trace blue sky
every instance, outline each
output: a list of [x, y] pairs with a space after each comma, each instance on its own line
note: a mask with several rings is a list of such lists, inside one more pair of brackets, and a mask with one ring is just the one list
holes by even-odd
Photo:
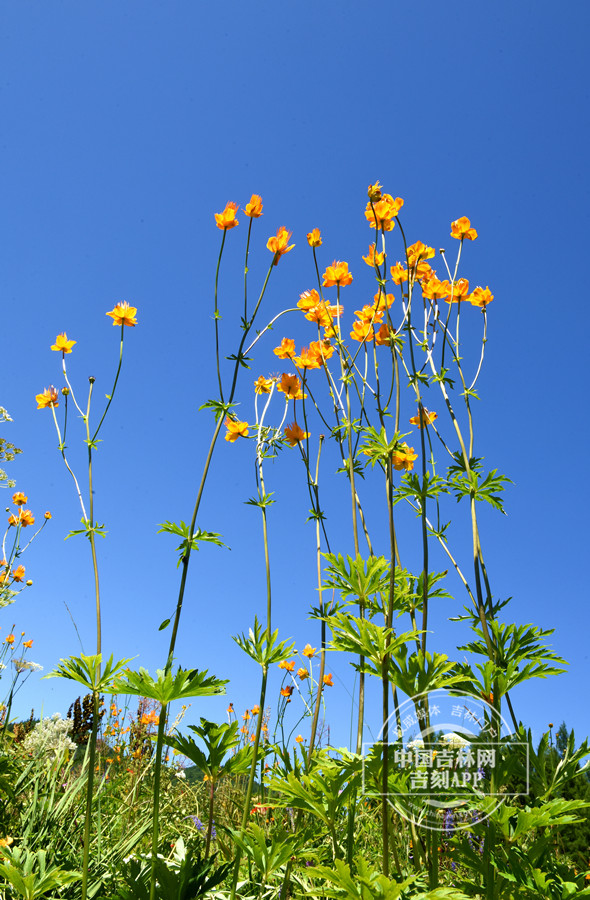
[[[525, 688], [513, 698], [517, 713], [539, 734], [549, 721], [566, 720], [582, 738], [588, 731], [584, 686], [588, 676], [587, 597], [582, 559], [587, 538], [584, 301], [577, 254], [588, 239], [588, 88], [585, 39], [590, 9], [580, 0], [564, 8], [550, 1], [490, 5], [381, 2], [216, 3], [165, 2], [20, 3], [5, 6], [1, 28], [3, 137], [2, 270], [4, 376], [0, 401], [15, 419], [2, 433], [25, 450], [10, 471], [36, 513], [51, 509], [54, 519], [22, 560], [35, 584], [1, 618], [3, 635], [14, 623], [35, 641], [31, 657], [49, 671], [58, 659], [80, 650], [67, 603], [88, 653], [93, 647], [93, 590], [88, 547], [82, 538], [63, 540], [81, 519], [71, 484], [59, 457], [48, 411], [36, 411], [34, 396], [50, 383], [60, 384], [58, 355], [48, 349], [59, 331], [78, 341], [68, 365], [79, 392], [93, 374], [97, 399], [110, 390], [119, 337], [104, 314], [122, 299], [138, 307], [138, 327], [128, 331], [122, 380], [96, 456], [96, 517], [110, 532], [99, 545], [106, 649], [152, 669], [164, 663], [168, 637], [156, 629], [174, 606], [179, 581], [171, 538], [156, 533], [159, 522], [189, 518], [213, 422], [198, 406], [216, 393], [212, 352], [212, 295], [220, 234], [212, 217], [231, 199], [243, 206], [254, 192], [263, 195], [265, 215], [257, 221], [251, 258], [252, 290], [268, 266], [267, 238], [282, 224], [292, 230], [296, 248], [281, 261], [271, 278], [263, 319], [292, 304], [315, 280], [305, 232], [320, 226], [324, 239], [320, 265], [347, 259], [356, 279], [342, 299], [350, 312], [365, 301], [371, 274], [360, 258], [372, 238], [363, 216], [367, 184], [379, 178], [389, 192], [406, 199], [401, 218], [409, 238], [452, 250], [449, 223], [468, 215], [481, 237], [465, 250], [464, 275], [493, 290], [485, 368], [481, 379], [476, 452], [514, 481], [506, 497], [507, 517], [483, 512], [483, 547], [497, 597], [513, 596], [512, 618], [555, 629], [554, 648], [571, 662], [569, 674]], [[179, 661], [231, 679], [228, 695], [238, 710], [256, 702], [259, 674], [229, 639], [263, 613], [264, 591], [260, 530], [255, 510], [242, 504], [254, 493], [252, 447], [222, 443], [216, 455], [202, 510], [201, 527], [222, 533], [232, 552], [207, 547], [193, 559], [178, 649]], [[278, 492], [271, 519], [276, 621], [283, 636], [317, 645], [317, 625], [306, 618], [315, 599], [314, 548], [302, 471], [286, 453], [268, 473], [269, 489]], [[242, 224], [229, 235], [220, 293], [228, 353], [233, 351], [245, 230]], [[17, 713], [65, 711], [75, 695], [67, 684], [35, 678], [17, 695]], [[345, 660], [331, 662], [336, 685], [329, 697], [328, 717], [338, 744], [349, 739], [344, 701], [352, 676]], [[447, 621], [464, 603], [458, 584], [448, 582], [457, 599], [433, 613], [431, 646], [451, 651], [455, 632]], [[340, 480], [329, 492], [334, 543], [342, 553], [353, 549]], [[278, 370], [272, 339], [261, 347], [256, 370], [242, 377], [239, 414], [252, 417], [251, 376]], [[226, 699], [194, 705], [189, 715], [222, 716]], [[78, 471], [84, 466], [83, 445], [75, 443], [73, 421], [70, 444]], [[408, 518], [407, 555], [412, 556], [419, 531]], [[470, 540], [459, 528], [456, 536], [467, 566]], [[367, 483], [367, 503], [376, 520], [383, 514]], [[306, 340], [299, 319], [280, 332]]]

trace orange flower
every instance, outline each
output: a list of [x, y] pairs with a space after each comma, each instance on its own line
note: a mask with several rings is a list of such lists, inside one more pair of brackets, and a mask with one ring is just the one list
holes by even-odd
[[441, 281], [433, 274], [430, 278], [423, 280], [421, 284], [423, 296], [433, 300], [443, 299], [449, 296], [451, 292], [451, 283], [447, 280]]
[[285, 437], [290, 446], [293, 447], [302, 440], [308, 437], [310, 433], [304, 432], [296, 422], [294, 422], [285, 428]]
[[310, 647], [312, 646], [308, 643], [307, 643], [304, 648], [301, 654], [310, 659], [314, 657], [316, 653], [316, 648]]
[[410, 448], [406, 443], [402, 443], [399, 448], [393, 451], [392, 456], [392, 464], [395, 470], [399, 471], [402, 470], [411, 471], [413, 468], [415, 459], [417, 459], [417, 455], [414, 451], [414, 448]]
[[223, 212], [219, 214], [214, 214], [217, 227], [224, 231], [233, 228], [239, 224], [236, 216], [238, 209], [238, 204], [234, 202], [228, 202]]
[[299, 379], [296, 375], [292, 374], [283, 373], [280, 382], [277, 386], [277, 391], [285, 393], [287, 399], [302, 399], [307, 395], [304, 395], [301, 389], [301, 383]]
[[407, 259], [409, 268], [415, 268], [419, 262], [428, 259], [433, 258], [435, 254], [434, 248], [428, 247], [420, 241], [418, 241], [407, 248]]
[[234, 711], [233, 703], [231, 702], [230, 702], [226, 711], [229, 714], [233, 713]]
[[323, 681], [324, 685], [329, 686], [333, 686], [332, 673], [330, 673], [323, 676]]
[[371, 339], [373, 335], [373, 331], [371, 323], [361, 322], [353, 322], [353, 331], [350, 332], [350, 337], [354, 340], [362, 343], [369, 339]]
[[254, 383], [255, 387], [255, 394], [270, 394], [272, 389], [273, 379], [271, 378], [265, 378], [264, 376], [260, 376]]
[[315, 355], [320, 365], [324, 364], [325, 360], [330, 359], [334, 353], [334, 348], [328, 340], [311, 342], [309, 348], [309, 353]]
[[259, 705], [254, 705], [251, 711], [252, 715], [256, 715], [260, 712], [260, 708]]
[[391, 328], [387, 323], [383, 323], [379, 329], [379, 330], [374, 333], [374, 338], [376, 346], [385, 346], [391, 344], [391, 337], [395, 334], [395, 330]]
[[374, 269], [375, 265], [381, 266], [384, 260], [385, 256], [384, 252], [378, 252], [375, 255], [375, 245], [374, 243], [370, 245], [368, 255], [362, 257], [365, 262]]
[[317, 290], [313, 289], [312, 290], [306, 291], [300, 294], [300, 298], [296, 305], [304, 311], [309, 311], [321, 303], [321, 298]]
[[282, 688], [280, 692], [281, 696], [288, 697], [290, 698], [293, 692], [294, 688], [293, 686], [287, 686], [283, 688]]
[[300, 735], [298, 735], [295, 739], [295, 741], [299, 743], [303, 743], [304, 742], [304, 738]]
[[428, 425], [435, 421], [438, 417], [436, 412], [429, 412], [426, 408], [422, 408], [422, 412], [417, 415], [410, 418], [409, 421], [412, 424], [416, 425], [421, 429], [425, 424]]
[[50, 520], [52, 517], [52, 515], [50, 511], [46, 511], [44, 515], [44, 517], [46, 520]]
[[152, 710], [149, 714], [144, 713], [141, 718], [141, 724], [145, 725], [154, 724], [159, 724], [159, 717], [155, 711], [156, 710]]
[[358, 316], [359, 320], [365, 324], [380, 323], [383, 318], [383, 312], [375, 308], [375, 306], [365, 305], [362, 310], [355, 311], [355, 315]]
[[408, 273], [406, 268], [398, 261], [394, 266], [391, 266], [390, 270], [392, 279], [396, 285], [400, 285], [408, 279]]
[[365, 216], [372, 228], [376, 227], [385, 231], [391, 231], [396, 223], [393, 220], [397, 215], [404, 203], [403, 199], [399, 198], [394, 199], [391, 194], [383, 194], [380, 199], [372, 204], [370, 200], [367, 204], [365, 211]]
[[262, 199], [259, 195], [253, 194], [249, 202], [244, 209], [246, 215], [252, 218], [256, 218], [262, 216], [262, 210], [263, 206]]
[[26, 648], [30, 649], [32, 647], [33, 643], [33, 639], [30, 639], [30, 640], [23, 642], [23, 647]]
[[321, 301], [318, 305], [312, 308], [305, 314], [305, 318], [310, 321], [315, 322], [325, 328], [330, 328], [334, 320], [343, 313], [343, 309], [342, 305], [331, 305]]
[[350, 285], [353, 279], [352, 275], [348, 270], [348, 263], [334, 260], [333, 264], [327, 267], [323, 275], [323, 286], [335, 286], [333, 285], [343, 286]]
[[27, 503], [28, 497], [22, 492], [16, 492], [13, 496], [12, 501], [16, 506], [21, 506]]
[[284, 669], [289, 672], [293, 672], [295, 667], [295, 662], [293, 661], [283, 661], [278, 664], [278, 668]]
[[113, 318], [113, 325], [131, 326], [135, 326], [137, 323], [136, 317], [137, 313], [137, 308], [130, 306], [128, 302], [124, 301], [116, 304], [113, 310], [105, 314]]
[[309, 677], [309, 672], [306, 668], [302, 667], [300, 667], [297, 671], [297, 676], [301, 679], [299, 680], [304, 680]]
[[247, 422], [243, 422], [231, 419], [227, 417], [224, 424], [226, 425], [227, 431], [225, 436], [225, 440], [232, 443], [236, 441], [239, 436], [247, 437], [249, 432], [249, 427]]
[[466, 299], [469, 289], [469, 283], [467, 279], [462, 278], [451, 285], [452, 289], [452, 295], [445, 298], [447, 303], [455, 303]]
[[9, 516], [8, 521], [9, 526], [15, 526], [18, 524], [19, 520], [16, 515], [13, 514]]
[[315, 352], [309, 348], [303, 347], [299, 355], [294, 357], [293, 356], [293, 361], [298, 368], [316, 369], [321, 367], [322, 363], [316, 352]]
[[60, 334], [56, 336], [55, 344], [51, 346], [50, 350], [61, 352], [64, 354], [72, 353], [72, 349], [71, 349], [76, 342], [75, 340], [68, 340], [65, 332]]
[[270, 237], [267, 243], [267, 247], [274, 255], [273, 265], [277, 265], [282, 255], [283, 255], [290, 251], [296, 245], [292, 244], [287, 246], [292, 235], [283, 225], [277, 231], [276, 236]]
[[15, 638], [14, 634], [9, 634], [4, 642], [10, 645], [14, 644]]
[[19, 511], [19, 521], [22, 527], [25, 527], [29, 525], [33, 525], [35, 521], [35, 518], [30, 510], [25, 510], [21, 508]]
[[21, 582], [24, 580], [25, 572], [25, 568], [23, 565], [19, 565], [17, 568], [12, 571], [12, 577], [15, 582]]
[[462, 217], [451, 223], [451, 236], [462, 241], [465, 237], [470, 240], [475, 240], [478, 236], [477, 231], [473, 228], [471, 226], [470, 220], [466, 217]]
[[248, 721], [251, 717], [249, 710], [246, 710], [244, 714], [242, 714], [242, 718], [246, 721]]
[[373, 307], [378, 310], [383, 310], [386, 308], [390, 308], [395, 301], [395, 297], [393, 293], [389, 293], [377, 292], [374, 296], [374, 300]]
[[40, 409], [50, 407], [58, 407], [58, 391], [52, 384], [51, 386], [35, 397], [37, 404], [37, 409]]
[[288, 358], [292, 358], [295, 352], [295, 344], [293, 339], [283, 338], [279, 347], [274, 348], [273, 352], [281, 359]]
[[310, 247], [315, 248], [320, 247], [322, 244], [321, 234], [319, 229], [315, 228], [309, 233], [307, 233], [307, 241]]
[[492, 301], [494, 297], [487, 286], [484, 290], [482, 287], [476, 287], [472, 293], [465, 298], [474, 305], [485, 309], [488, 303]]

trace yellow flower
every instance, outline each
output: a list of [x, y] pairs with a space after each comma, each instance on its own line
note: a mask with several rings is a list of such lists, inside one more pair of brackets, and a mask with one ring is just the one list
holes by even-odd
[[58, 407], [58, 391], [52, 384], [51, 386], [35, 397], [37, 404], [37, 409], [40, 409], [50, 407]]
[[447, 280], [442, 281], [434, 274], [427, 279], [423, 280], [421, 284], [423, 296], [433, 300], [443, 299], [449, 296], [451, 292], [451, 283]]
[[295, 739], [295, 741], [299, 743], [303, 743], [304, 742], [304, 738], [300, 735], [298, 735]]
[[243, 715], [242, 713], [242, 718], [246, 721], [248, 721], [251, 717], [250, 713], [247, 709]]
[[15, 582], [21, 582], [24, 580], [25, 572], [25, 568], [23, 565], [19, 565], [17, 568], [12, 571], [12, 577]]
[[249, 432], [249, 427], [247, 422], [243, 422], [231, 419], [227, 417], [224, 424], [226, 425], [227, 431], [225, 436], [225, 440], [232, 443], [236, 441], [239, 436], [247, 437]]
[[76, 342], [75, 340], [68, 340], [65, 332], [60, 334], [56, 336], [55, 344], [51, 346], [51, 350], [61, 352], [64, 354], [72, 353], [72, 349], [71, 349]]
[[14, 634], [9, 634], [4, 642], [10, 645], [14, 644], [15, 638]]
[[290, 251], [296, 245], [294, 244], [287, 246], [292, 234], [282, 225], [277, 231], [276, 236], [271, 236], [267, 242], [267, 249], [274, 253], [273, 265], [277, 265], [282, 255], [283, 255]]
[[327, 267], [323, 275], [323, 286], [332, 286], [336, 285], [343, 286], [350, 285], [353, 279], [352, 275], [348, 270], [348, 263], [346, 262], [334, 260], [333, 264]]
[[494, 297], [488, 287], [484, 288], [480, 287], [476, 287], [472, 293], [465, 298], [474, 305], [485, 309], [488, 303], [492, 301]]
[[319, 248], [322, 244], [322, 240], [320, 230], [316, 228], [306, 235], [309, 246], [313, 248]]
[[353, 324], [353, 331], [350, 332], [350, 337], [354, 340], [362, 343], [373, 337], [373, 331], [370, 321], [369, 323], [361, 321], [362, 322], [355, 321]]
[[280, 692], [281, 696], [287, 697], [290, 698], [293, 692], [294, 688], [293, 686], [287, 686], [283, 688], [282, 688]]
[[309, 672], [306, 668], [302, 667], [300, 667], [297, 671], [297, 676], [301, 679], [299, 680], [304, 680], [309, 677]]
[[256, 218], [262, 216], [262, 210], [263, 206], [262, 199], [259, 195], [253, 194], [251, 197], [250, 201], [246, 206], [244, 210], [246, 215], [252, 218]]
[[115, 305], [114, 309], [105, 314], [113, 318], [113, 325], [134, 326], [137, 324], [136, 316], [137, 312], [137, 308], [130, 306], [128, 302], [124, 301]]
[[312, 348], [303, 347], [299, 355], [293, 357], [293, 361], [298, 368], [316, 369], [321, 367], [322, 363], [321, 355], [320, 355]]
[[434, 248], [427, 246], [420, 241], [418, 241], [407, 248], [407, 259], [409, 268], [415, 268], [419, 262], [434, 257], [435, 253]]
[[365, 216], [372, 228], [376, 227], [385, 231], [391, 231], [395, 224], [393, 220], [397, 215], [403, 205], [404, 201], [399, 197], [395, 199], [389, 194], [383, 194], [378, 201], [373, 201], [373, 205], [369, 199], [365, 211]]
[[25, 510], [21, 508], [19, 511], [19, 521], [22, 527], [25, 527], [29, 525], [33, 525], [35, 521], [35, 518], [30, 510]]
[[222, 213], [214, 214], [217, 227], [222, 230], [228, 230], [238, 225], [239, 224], [236, 216], [238, 209], [238, 204], [234, 202], [228, 202]]
[[455, 303], [466, 299], [469, 291], [469, 283], [467, 279], [461, 278], [452, 284], [452, 295], [445, 298], [447, 303]]
[[301, 387], [301, 383], [299, 379], [296, 375], [292, 374], [283, 373], [280, 382], [277, 386], [277, 391], [285, 393], [287, 399], [304, 399], [306, 395], [303, 394]]
[[310, 647], [312, 646], [308, 643], [307, 643], [304, 648], [301, 654], [310, 659], [314, 657], [316, 653], [316, 648]]
[[284, 669], [289, 672], [295, 671], [294, 670], [295, 666], [295, 662], [293, 661], [283, 661], [278, 664], [278, 668]]
[[294, 422], [285, 428], [285, 437], [290, 446], [293, 447], [302, 440], [306, 439], [310, 433], [304, 432], [296, 422]]
[[33, 643], [33, 639], [30, 639], [30, 640], [23, 642], [23, 647], [30, 649], [32, 647]]
[[423, 407], [421, 414], [414, 416], [409, 419], [409, 423], [417, 425], [421, 429], [425, 424], [428, 425], [435, 421], [438, 417], [436, 412], [431, 412], [424, 408]]
[[332, 673], [330, 673], [323, 676], [323, 681], [324, 685], [329, 686], [333, 686]]
[[52, 517], [52, 515], [50, 511], [46, 511], [44, 515], [44, 517], [46, 520], [50, 520]]
[[16, 492], [13, 496], [12, 501], [16, 506], [21, 506], [27, 503], [28, 497], [22, 492]]
[[377, 252], [375, 255], [375, 245], [374, 243], [370, 245], [368, 255], [362, 257], [365, 262], [370, 266], [373, 267], [376, 265], [380, 266], [384, 262], [385, 254], [382, 252]]
[[270, 394], [272, 389], [273, 379], [271, 378], [265, 378], [264, 376], [260, 376], [254, 383], [255, 387], [255, 394]]
[[273, 352], [281, 359], [288, 358], [292, 358], [295, 352], [295, 344], [293, 339], [283, 338], [279, 347], [274, 348]]
[[259, 705], [254, 705], [251, 711], [252, 715], [256, 715], [260, 712], [260, 708]]
[[396, 285], [400, 285], [408, 279], [408, 273], [406, 268], [398, 261], [394, 266], [391, 266], [390, 270], [392, 279]]
[[406, 443], [402, 443], [399, 448], [393, 451], [392, 456], [392, 464], [395, 470], [399, 471], [403, 470], [410, 471], [413, 469], [415, 459], [417, 459], [417, 455], [414, 451], [414, 448], [410, 448]]
[[471, 226], [470, 220], [466, 217], [462, 217], [451, 223], [451, 236], [457, 239], [463, 240], [465, 238], [471, 240], [475, 240], [478, 236], [477, 231], [473, 228]]

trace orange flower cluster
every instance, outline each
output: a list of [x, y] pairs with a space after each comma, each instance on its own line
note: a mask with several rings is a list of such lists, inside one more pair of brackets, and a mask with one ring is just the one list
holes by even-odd
[[22, 527], [26, 527], [29, 525], [33, 525], [35, 521], [35, 517], [30, 510], [20, 508], [17, 516], [13, 514], [9, 516], [8, 522], [9, 526], [15, 526], [19, 525]]

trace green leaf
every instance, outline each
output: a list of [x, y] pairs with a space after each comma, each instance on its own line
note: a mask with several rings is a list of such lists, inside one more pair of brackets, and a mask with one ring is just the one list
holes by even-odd
[[187, 669], [179, 667], [175, 675], [170, 669], [158, 670], [155, 680], [144, 667], [138, 671], [126, 670], [123, 676], [117, 678], [115, 686], [117, 693], [137, 695], [149, 698], [164, 704], [196, 696], [209, 696], [225, 693], [225, 686], [229, 680], [221, 680], [209, 675], [207, 670]]

